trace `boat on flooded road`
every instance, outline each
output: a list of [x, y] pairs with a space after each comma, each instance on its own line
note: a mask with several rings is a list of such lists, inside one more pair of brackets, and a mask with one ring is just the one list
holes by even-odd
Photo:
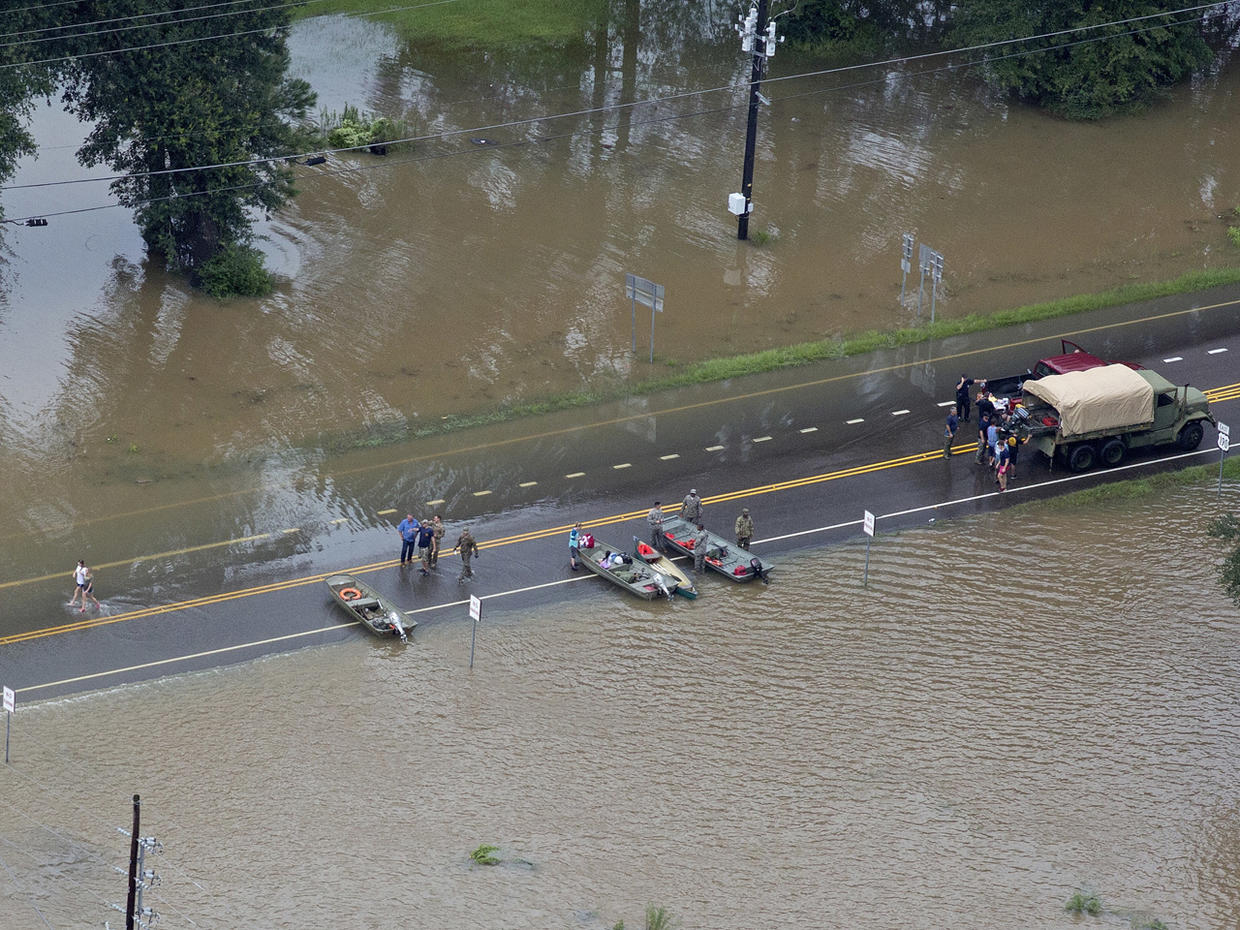
[[583, 546], [578, 549], [579, 558], [588, 569], [637, 596], [649, 600], [662, 596], [672, 599], [680, 583], [679, 577], [665, 573], [658, 568], [632, 556], [623, 549], [590, 538], [594, 545], [587, 547]]
[[[773, 566], [752, 555], [749, 551], [729, 542], [723, 537], [707, 530], [707, 549], [704, 562], [707, 567], [738, 583], [748, 582], [758, 577], [765, 583], [769, 583], [769, 573], [773, 570]], [[697, 528], [679, 516], [664, 519], [664, 533], [669, 545], [677, 551], [692, 557], [696, 546]]]
[[416, 622], [408, 618], [393, 604], [368, 585], [352, 575], [342, 573], [330, 576], [325, 581], [335, 601], [340, 605], [359, 623], [370, 632], [378, 636], [398, 636], [402, 642], [408, 642], [407, 634], [416, 626]]

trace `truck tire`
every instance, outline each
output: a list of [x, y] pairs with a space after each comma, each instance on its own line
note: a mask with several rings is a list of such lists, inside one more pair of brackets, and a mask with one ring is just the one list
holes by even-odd
[[1096, 456], [1096, 451], [1093, 445], [1086, 443], [1082, 443], [1072, 448], [1068, 455], [1068, 464], [1071, 471], [1082, 472], [1089, 470], [1095, 464]]
[[1112, 467], [1119, 465], [1123, 460], [1126, 455], [1127, 449], [1122, 440], [1118, 439], [1112, 439], [1102, 446], [1100, 457], [1105, 466]]
[[1197, 449], [1203, 439], [1204, 431], [1201, 421], [1193, 421], [1183, 426], [1176, 441], [1180, 449], [1187, 452]]

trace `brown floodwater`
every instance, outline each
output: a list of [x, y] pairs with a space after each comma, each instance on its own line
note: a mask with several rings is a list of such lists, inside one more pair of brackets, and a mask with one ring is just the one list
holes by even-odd
[[[132, 794], [143, 796], [142, 832], [166, 844], [151, 862], [163, 881], [146, 899], [167, 927], [587, 928], [642, 926], [645, 905], [655, 904], [693, 928], [780, 926], [1074, 928], [1064, 905], [1076, 891], [1097, 895], [1105, 911], [1097, 925], [1230, 930], [1240, 924], [1240, 617], [1215, 584], [1218, 549], [1202, 532], [1217, 503], [1213, 487], [1150, 500], [981, 516], [875, 540], [865, 589], [860, 545], [789, 555], [769, 588], [710, 583], [698, 602], [636, 603], [601, 587], [575, 586], [572, 600], [545, 612], [486, 612], [471, 673], [467, 618], [423, 624], [407, 649], [368, 639], [19, 708], [13, 720], [12, 765], [0, 769], [0, 928], [119, 925], [127, 848]], [[468, 854], [483, 843], [496, 845], [503, 865], [472, 866]]]
[[[1223, 230], [1236, 200], [1240, 70], [1223, 67], [1178, 90], [1144, 115], [1077, 125], [995, 99], [969, 71], [853, 73], [768, 82], [761, 117], [752, 230], [772, 240], [739, 244], [725, 198], [739, 186], [745, 112], [741, 91], [718, 92], [591, 116], [494, 127], [533, 117], [735, 84], [744, 74], [725, 17], [708, 4], [682, 17], [644, 25], [636, 47], [618, 24], [604, 44], [559, 56], [433, 56], [400, 45], [383, 26], [337, 17], [307, 20], [293, 32], [294, 71], [312, 82], [327, 110], [349, 103], [407, 120], [415, 134], [461, 133], [388, 155], [333, 155], [324, 167], [298, 169], [302, 196], [258, 230], [280, 285], [271, 298], [216, 303], [145, 261], [134, 226], [122, 209], [53, 216], [48, 228], [5, 227], [6, 262], [0, 290], [0, 486], [20, 489], [0, 504], [3, 524], [42, 536], [67, 533], [136, 482], [165, 482], [170, 496], [198, 494], [191, 481], [210, 465], [261, 483], [294, 481], [321, 436], [390, 435], [438, 418], [520, 398], [639, 378], [688, 360], [909, 322], [916, 307], [900, 305], [900, 235], [908, 231], [946, 256], [946, 274], [935, 312], [950, 317], [1233, 263]], [[83, 128], [49, 108], [35, 118], [41, 158], [23, 164], [15, 184], [85, 175], [72, 161]], [[108, 202], [104, 184], [5, 191], [9, 216], [79, 209]], [[649, 365], [650, 313], [639, 307], [635, 329], [622, 286], [627, 271], [664, 284], [668, 300], [655, 325], [655, 364]], [[780, 51], [772, 78], [821, 69], [823, 64]], [[916, 271], [906, 289], [915, 304]]]

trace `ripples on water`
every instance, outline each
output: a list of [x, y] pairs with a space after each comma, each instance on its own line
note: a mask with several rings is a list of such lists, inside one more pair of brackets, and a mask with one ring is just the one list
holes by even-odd
[[[0, 854], [21, 881], [5, 883], [6, 926], [33, 926], [32, 899], [54, 926], [103, 922], [106, 901], [122, 901], [126, 841], [112, 827], [128, 823], [131, 793], [143, 794], [143, 830], [167, 843], [156, 904], [168, 926], [360, 927], [527, 928], [639, 926], [646, 903], [665, 906], [688, 927], [1076, 927], [1063, 904], [1079, 887], [1099, 894], [1115, 927], [1158, 917], [1171, 927], [1228, 930], [1240, 924], [1237, 779], [1240, 622], [1216, 587], [1204, 492], [1184, 492], [1176, 500], [975, 518], [875, 541], [868, 590], [860, 586], [865, 551], [858, 546], [785, 556], [771, 587], [740, 588], [712, 578], [699, 602], [640, 604], [590, 583], [536, 615], [488, 609], [473, 673], [467, 672], [469, 626], [464, 618], [422, 624], [409, 650], [364, 639], [225, 669], [18, 709], [12, 768], [0, 774]], [[470, 868], [468, 853], [484, 841], [533, 864]]]

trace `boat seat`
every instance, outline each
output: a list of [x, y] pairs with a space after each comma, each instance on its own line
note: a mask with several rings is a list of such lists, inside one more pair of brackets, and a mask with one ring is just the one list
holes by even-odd
[[378, 599], [374, 598], [362, 598], [350, 602], [350, 606], [358, 610], [376, 609], [380, 607], [380, 603]]

